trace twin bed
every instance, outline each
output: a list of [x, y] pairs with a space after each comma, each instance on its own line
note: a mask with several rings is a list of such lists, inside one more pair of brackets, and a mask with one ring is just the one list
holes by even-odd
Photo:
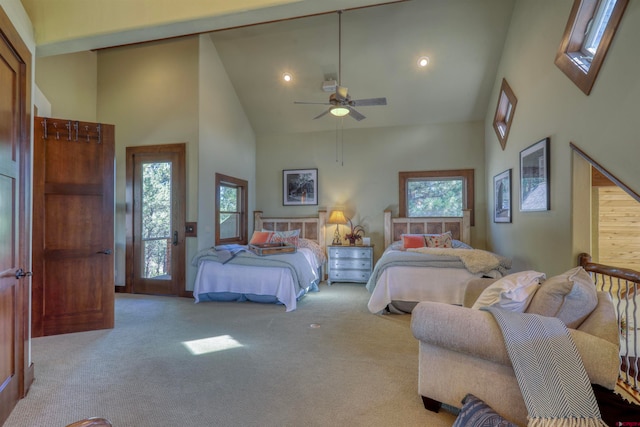
[[[502, 277], [510, 267], [510, 260], [485, 251], [472, 249], [470, 245], [470, 210], [464, 210], [462, 218], [420, 218], [392, 217], [390, 211], [385, 211], [384, 216], [385, 251], [377, 263], [366, 287], [372, 293], [367, 308], [373, 313], [409, 313], [419, 301], [433, 301], [461, 305], [463, 301], [466, 284], [470, 279], [477, 277]], [[403, 237], [408, 235], [417, 237], [439, 235], [443, 233], [451, 233], [453, 247], [447, 248], [415, 247], [405, 249]]]
[[232, 245], [202, 250], [194, 257], [192, 264], [198, 267], [193, 294], [196, 302], [205, 301], [247, 301], [284, 304], [287, 312], [297, 309], [297, 301], [309, 292], [318, 291], [318, 283], [322, 280], [325, 261], [325, 233], [326, 211], [320, 211], [316, 217], [293, 218], [265, 218], [260, 210], [254, 213], [254, 227], [256, 231], [269, 230], [287, 236], [291, 231], [299, 230], [295, 252], [260, 256], [249, 251], [247, 246]]
[[[473, 277], [501, 277], [510, 266], [508, 260], [485, 251], [470, 248], [470, 213], [467, 209], [461, 218], [409, 218], [393, 217], [389, 211], [384, 212], [385, 251], [375, 267], [366, 288], [371, 294], [367, 308], [373, 313], [391, 312], [408, 313], [420, 301], [436, 301], [454, 304], [462, 304], [466, 283]], [[297, 301], [309, 292], [318, 291], [318, 284], [324, 277], [323, 267], [326, 261], [326, 211], [322, 210], [315, 217], [283, 218], [265, 218], [260, 211], [254, 212], [254, 227], [255, 231], [268, 230], [285, 234], [293, 230], [299, 230], [299, 241], [295, 253], [259, 256], [240, 246], [211, 248], [200, 251], [191, 262], [198, 267], [193, 294], [196, 301], [247, 301], [284, 304], [287, 312], [297, 309]], [[449, 232], [453, 240], [453, 248], [403, 248], [403, 236], [441, 235]]]

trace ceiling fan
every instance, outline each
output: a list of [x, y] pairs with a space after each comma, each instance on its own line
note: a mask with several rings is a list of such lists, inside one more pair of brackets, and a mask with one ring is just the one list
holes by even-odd
[[348, 115], [358, 121], [367, 118], [353, 107], [386, 105], [387, 101], [385, 97], [353, 100], [348, 93], [348, 88], [341, 86], [341, 38], [342, 26], [341, 19], [342, 11], [337, 11], [339, 19], [339, 55], [338, 78], [338, 83], [336, 87], [335, 93], [331, 94], [329, 98], [329, 102], [314, 102], [294, 101], [294, 104], [305, 104], [330, 105], [330, 107], [313, 119], [317, 119], [322, 117], [329, 113], [335, 116], [340, 117]]

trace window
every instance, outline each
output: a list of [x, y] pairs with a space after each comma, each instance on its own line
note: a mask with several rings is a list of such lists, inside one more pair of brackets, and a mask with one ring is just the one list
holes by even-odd
[[247, 202], [247, 181], [216, 173], [215, 177], [216, 183], [216, 211], [215, 209], [216, 223], [215, 244], [247, 244], [247, 216], [246, 212]]
[[556, 55], [555, 63], [585, 94], [589, 95], [628, 2], [628, 0], [575, 0], [570, 15], [561, 44]]
[[405, 172], [399, 172], [399, 216], [404, 217], [461, 217], [464, 209], [471, 209], [471, 225], [474, 225], [474, 169], [465, 169], [463, 170]]
[[503, 79], [502, 82], [499, 99], [494, 118], [493, 126], [500, 143], [503, 151], [505, 149], [508, 136], [517, 102], [515, 95], [505, 79]]

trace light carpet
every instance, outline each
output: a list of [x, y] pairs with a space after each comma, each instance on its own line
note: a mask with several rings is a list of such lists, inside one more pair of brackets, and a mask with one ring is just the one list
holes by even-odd
[[[369, 294], [361, 284], [337, 283], [327, 287], [323, 282], [318, 293], [307, 294], [299, 303], [297, 311], [286, 313], [283, 305], [227, 302], [206, 302], [195, 304], [192, 299], [122, 294], [116, 294], [116, 325], [114, 329], [36, 338], [32, 348], [36, 379], [26, 398], [20, 401], [4, 426], [62, 426], [89, 416], [106, 417], [117, 427], [173, 426], [452, 426], [455, 417], [448, 412], [433, 413], [425, 410], [417, 391], [418, 369], [418, 342], [410, 332], [410, 315], [373, 315], [367, 309]], [[184, 345], [192, 340], [204, 345], [196, 355]]]

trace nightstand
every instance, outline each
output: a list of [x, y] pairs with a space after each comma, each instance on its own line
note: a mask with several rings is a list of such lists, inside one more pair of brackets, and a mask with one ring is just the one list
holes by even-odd
[[373, 246], [338, 246], [330, 245], [328, 248], [328, 259], [329, 273], [327, 283], [329, 286], [333, 282], [347, 282], [366, 283], [370, 277], [373, 267]]

